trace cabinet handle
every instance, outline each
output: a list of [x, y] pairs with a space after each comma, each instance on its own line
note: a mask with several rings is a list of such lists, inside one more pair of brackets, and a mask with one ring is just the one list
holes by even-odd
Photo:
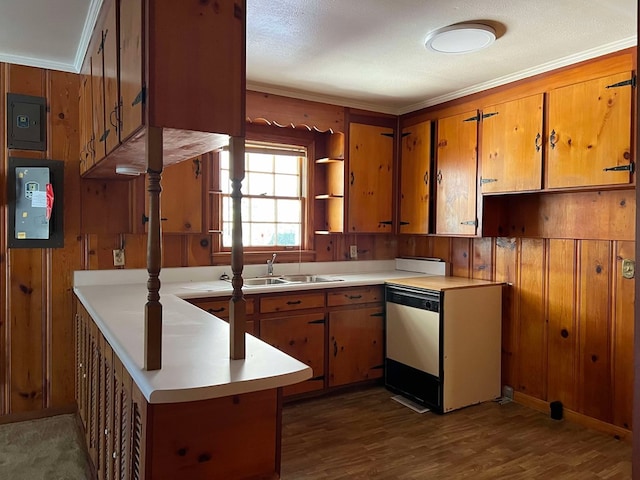
[[350, 295], [349, 294], [348, 299], [352, 300], [354, 299], [358, 299], [362, 298], [362, 295]]
[[424, 183], [428, 186], [429, 177], [429, 173], [430, 172], [426, 171], [423, 177]]
[[378, 313], [374, 313], [370, 314], [370, 317], [384, 317], [384, 312], [376, 312]]
[[217, 313], [223, 312], [226, 310], [225, 307], [221, 307], [217, 309], [215, 309], [211, 308], [207, 309], [207, 312], [212, 314]]
[[302, 301], [301, 300], [297, 300], [295, 301], [287, 301], [287, 305], [297, 305], [302, 303]]
[[400, 226], [409, 225], [410, 223], [411, 222], [402, 221], [398, 222], [400, 223]]
[[117, 132], [118, 128], [118, 105], [116, 104], [114, 108], [110, 113], [110, 118], [109, 120], [111, 124], [116, 130]]
[[439, 170], [437, 176], [437, 183], [440, 185], [442, 181], [442, 172], [443, 171]]
[[353, 172], [351, 172], [350, 175], [350, 185], [352, 185], [353, 186], [355, 181], [355, 177]]
[[540, 151], [541, 147], [542, 147], [541, 140], [541, 135], [538, 131], [538, 133], [535, 138], [534, 144], [536, 149], [536, 152]]
[[557, 143], [557, 135], [555, 131], [556, 130], [552, 130], [550, 137], [550, 145], [552, 149], [554, 149]]
[[334, 350], [334, 357], [336, 357], [338, 352], [337, 340], [336, 342], [334, 339], [334, 346], [333, 344]]

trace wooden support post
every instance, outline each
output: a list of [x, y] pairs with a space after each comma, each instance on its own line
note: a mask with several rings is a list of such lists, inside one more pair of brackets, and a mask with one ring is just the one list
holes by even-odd
[[242, 225], [241, 206], [241, 183], [245, 175], [245, 137], [231, 137], [230, 142], [230, 172], [232, 187], [232, 237], [231, 266], [233, 274], [232, 280], [233, 292], [230, 302], [230, 359], [245, 359], [246, 304], [242, 290], [243, 281], [242, 277], [243, 263]]
[[163, 140], [161, 128], [147, 127], [146, 150], [149, 199], [147, 257], [147, 268], [149, 276], [147, 281], [148, 295], [148, 300], [145, 306], [145, 329], [144, 366], [145, 370], [157, 370], [161, 368], [162, 346], [162, 306], [160, 302], [160, 281], [159, 276], [161, 268], [161, 215], [160, 211], [161, 175], [163, 168]]

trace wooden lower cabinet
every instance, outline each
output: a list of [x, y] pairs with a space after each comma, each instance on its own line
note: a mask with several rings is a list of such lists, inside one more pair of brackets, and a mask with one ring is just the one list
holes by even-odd
[[77, 313], [75, 317], [76, 379], [76, 397], [89, 455], [98, 480], [129, 480], [222, 479], [279, 478], [280, 464], [280, 427], [282, 389], [278, 388], [206, 400], [165, 404], [149, 404], [83, 306], [77, 302]]
[[329, 312], [329, 372], [328, 383], [330, 387], [383, 377], [384, 353], [383, 349], [384, 339], [384, 306], [373, 307], [358, 308]]
[[260, 338], [264, 341], [311, 367], [313, 371], [312, 378], [304, 382], [284, 387], [283, 392], [285, 396], [303, 393], [324, 389], [325, 331], [325, 317], [324, 312], [308, 314], [265, 319], [260, 319]]

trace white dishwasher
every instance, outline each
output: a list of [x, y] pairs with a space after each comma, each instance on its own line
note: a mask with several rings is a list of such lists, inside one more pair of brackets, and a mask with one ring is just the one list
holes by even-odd
[[[435, 411], [441, 413], [495, 398], [500, 395], [501, 327], [501, 284], [469, 280], [469, 288], [458, 285], [454, 288], [430, 289], [416, 287], [422, 280], [410, 279], [411, 286], [386, 283], [386, 340], [385, 383], [387, 388]], [[423, 282], [433, 287], [439, 280], [432, 278]], [[452, 282], [448, 276], [444, 283]]]

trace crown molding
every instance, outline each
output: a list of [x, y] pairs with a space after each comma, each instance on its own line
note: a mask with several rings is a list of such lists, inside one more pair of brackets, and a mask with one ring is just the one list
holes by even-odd
[[76, 73], [74, 64], [53, 61], [16, 55], [4, 54], [0, 54], [0, 62], [11, 64], [54, 70], [75, 73]]
[[103, 0], [91, 0], [85, 21], [76, 53], [73, 67], [74, 67], [75, 74], [81, 71], [83, 61], [98, 17]]
[[425, 108], [434, 106], [472, 94], [527, 78], [581, 62], [619, 51], [637, 45], [637, 36], [633, 36], [618, 41], [607, 44], [572, 55], [542, 64], [536, 67], [524, 70], [489, 81], [478, 84], [440, 96], [431, 98], [421, 102], [405, 106], [399, 109], [395, 114], [400, 115], [410, 113]]

